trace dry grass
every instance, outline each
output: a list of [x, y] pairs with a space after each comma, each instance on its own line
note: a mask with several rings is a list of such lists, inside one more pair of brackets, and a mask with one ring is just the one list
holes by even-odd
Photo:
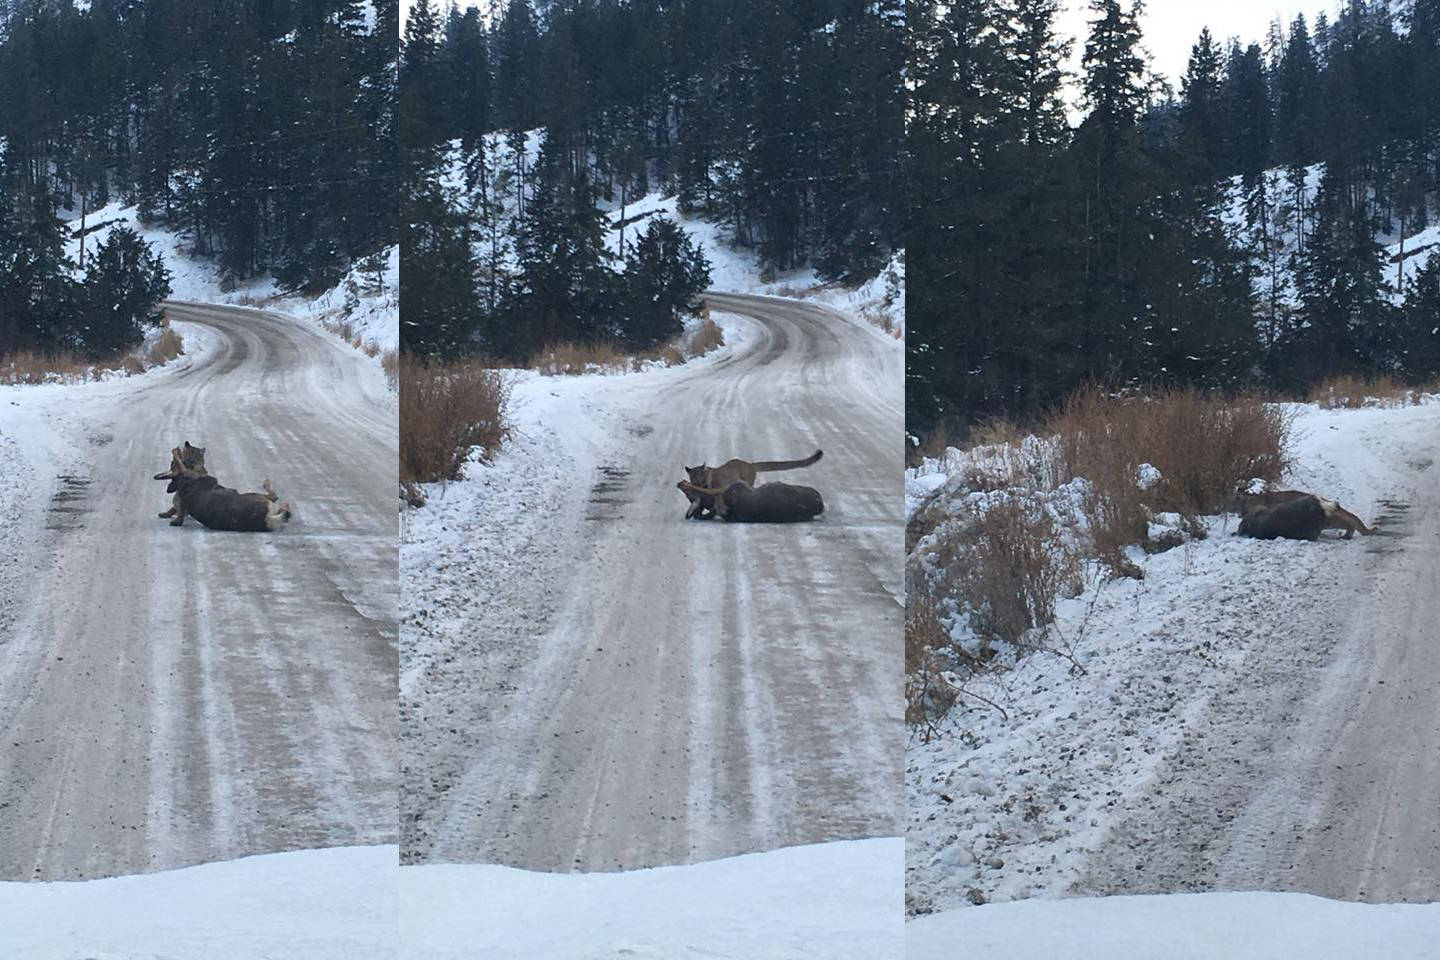
[[398, 377], [399, 355], [395, 349], [384, 350], [381, 356], [381, 365], [386, 377], [388, 385], [392, 390], [398, 388]]
[[183, 338], [164, 322], [162, 334], [143, 354], [121, 353], [97, 361], [68, 350], [48, 352], [16, 351], [0, 359], [0, 384], [17, 385], [32, 385], [48, 383], [83, 383], [101, 379], [112, 371], [120, 371], [129, 376], [141, 374], [148, 369], [165, 363], [184, 353]]
[[1328, 379], [1312, 387], [1307, 399], [1324, 409], [1353, 409], [1368, 406], [1394, 407], [1403, 406], [1415, 401], [1419, 394], [1388, 375], [1366, 378], [1350, 375], [1340, 375]]
[[93, 365], [70, 351], [60, 351], [49, 353], [30, 351], [15, 351], [0, 360], [0, 383], [31, 385], [57, 381], [66, 382], [82, 382], [87, 378]]
[[163, 364], [183, 354], [184, 350], [182, 337], [167, 325], [161, 335], [151, 347], [148, 353], [148, 363], [152, 366]]
[[695, 331], [689, 335], [685, 350], [686, 355], [692, 359], [706, 354], [725, 345], [723, 332], [719, 325], [708, 318], [708, 307], [704, 318]]
[[[1258, 477], [1273, 483], [1285, 470], [1291, 416], [1282, 408], [1255, 397], [1228, 398], [1209, 396], [1193, 388], [1179, 388], [1136, 397], [1124, 397], [1094, 386], [1076, 392], [1045, 426], [1044, 431], [1056, 437], [1061, 478], [1084, 477], [1091, 485], [1085, 509], [1097, 555], [1117, 573], [1134, 576], [1140, 572], [1124, 556], [1124, 548], [1145, 540], [1149, 517], [1153, 511], [1173, 511], [1189, 518], [1220, 511], [1229, 502], [1238, 483]], [[1136, 483], [1139, 466], [1149, 463], [1163, 478], [1152, 489], [1143, 489]]]
[[543, 350], [526, 365], [544, 375], [576, 375], [592, 371], [611, 372], [625, 372], [631, 368], [631, 359], [613, 343], [605, 341], [588, 344], [569, 342], [556, 343]]
[[547, 376], [575, 375], [594, 372], [621, 373], [638, 371], [651, 363], [659, 363], [666, 367], [672, 367], [710, 352], [724, 345], [723, 330], [708, 317], [708, 308], [702, 312], [703, 319], [697, 328], [655, 348], [631, 355], [609, 340], [590, 343], [562, 342], [546, 347], [525, 365]]
[[402, 355], [397, 364], [399, 391], [400, 482], [403, 486], [460, 479], [471, 451], [479, 447], [482, 459], [488, 459], [507, 438], [511, 430], [507, 415], [510, 384], [500, 372], [475, 359], [443, 363]]

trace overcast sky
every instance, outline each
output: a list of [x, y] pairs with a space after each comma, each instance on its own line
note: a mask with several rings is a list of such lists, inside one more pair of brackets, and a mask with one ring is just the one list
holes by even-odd
[[[1177, 92], [1192, 47], [1202, 28], [1208, 26], [1222, 47], [1231, 36], [1238, 36], [1243, 43], [1263, 42], [1270, 23], [1277, 15], [1286, 26], [1302, 11], [1312, 24], [1317, 13], [1323, 11], [1333, 14], [1337, 0], [1158, 0], [1148, 0], [1142, 23], [1143, 43], [1150, 55], [1153, 69], [1168, 78]], [[1075, 39], [1072, 49], [1072, 73], [1078, 77], [1089, 18], [1087, 0], [1065, 0], [1060, 29]], [[483, 0], [460, 0], [459, 6], [484, 6]], [[413, 0], [400, 0], [402, 18], [406, 16]], [[448, 6], [448, 0], [431, 0], [442, 13]]]
[[[1322, 11], [1333, 15], [1334, 2], [1294, 2], [1290, 0], [1148, 0], [1142, 21], [1142, 43], [1151, 55], [1152, 68], [1167, 78], [1178, 93], [1191, 48], [1206, 25], [1222, 48], [1231, 36], [1238, 36], [1244, 45], [1257, 41], [1263, 45], [1271, 21], [1277, 17], [1287, 26], [1302, 11], [1312, 26], [1316, 14]], [[1081, 57], [1090, 19], [1087, 0], [1065, 0], [1065, 10], [1060, 20], [1061, 30], [1076, 39], [1072, 53], [1072, 70], [1078, 77]]]

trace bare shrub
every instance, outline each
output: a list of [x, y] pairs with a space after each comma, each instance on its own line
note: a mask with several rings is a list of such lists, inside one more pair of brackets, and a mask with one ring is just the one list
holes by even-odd
[[907, 605], [905, 619], [905, 649], [906, 671], [905, 694], [905, 719], [907, 723], [921, 729], [926, 740], [935, 733], [936, 725], [947, 716], [957, 700], [957, 690], [944, 676], [939, 654], [950, 642], [937, 614], [932, 597], [911, 598]]
[[400, 482], [404, 484], [429, 483], [461, 479], [464, 464], [475, 447], [480, 449], [482, 459], [488, 459], [508, 437], [511, 429], [507, 416], [510, 385], [502, 373], [474, 359], [443, 363], [407, 355], [401, 355], [397, 366], [399, 387]]
[[127, 376], [131, 376], [143, 374], [146, 368], [143, 361], [140, 358], [133, 355], [126, 355], [121, 359], [119, 367]]
[[707, 315], [698, 326], [694, 332], [690, 334], [684, 352], [691, 358], [702, 356], [724, 345], [725, 341], [721, 327], [713, 321], [709, 319]]
[[963, 534], [971, 539], [958, 583], [971, 613], [971, 629], [988, 644], [1019, 644], [1028, 630], [1051, 623], [1059, 598], [1077, 593], [1081, 586], [1079, 559], [1066, 543], [1053, 516], [1038, 499], [1016, 496], [992, 504], [977, 516], [974, 526]]
[[148, 353], [148, 361], [151, 366], [156, 366], [167, 362], [184, 353], [183, 340], [179, 334], [172, 329], [167, 324], [161, 335], [152, 345]]

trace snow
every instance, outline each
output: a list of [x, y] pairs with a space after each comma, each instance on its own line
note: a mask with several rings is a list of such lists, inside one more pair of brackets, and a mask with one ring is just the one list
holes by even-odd
[[204, 957], [208, 960], [267, 960], [278, 957], [303, 957], [307, 960], [392, 960], [396, 955], [396, 893], [397, 847], [386, 845], [277, 853], [150, 874], [74, 882], [0, 882], [0, 954], [32, 960], [158, 960], [171, 957]]
[[[273, 278], [262, 278], [236, 286], [222, 283], [219, 265], [212, 259], [196, 256], [188, 237], [161, 224], [141, 222], [136, 206], [117, 201], [100, 209], [87, 212], [83, 220], [87, 234], [82, 238], [73, 236], [66, 244], [67, 255], [79, 265], [82, 242], [87, 263], [102, 242], [119, 226], [129, 226], [161, 256], [171, 275], [171, 299], [203, 302], [245, 304], [276, 295], [280, 292]], [[83, 219], [77, 214], [68, 222], [73, 231], [79, 230]]]
[[[977, 899], [993, 902], [1089, 893], [1087, 872], [1094, 852], [1114, 836], [1125, 801], [1168, 788], [1154, 782], [1162, 761], [1186, 735], [1219, 748], [1240, 741], [1272, 693], [1253, 664], [1273, 637], [1286, 635], [1353, 566], [1366, 564], [1365, 548], [1327, 535], [1319, 544], [1280, 541], [1264, 544], [1233, 536], [1234, 516], [1206, 517], [1208, 537], [1153, 556], [1130, 551], [1145, 578], [1105, 581], [1092, 563], [1079, 596], [1059, 601], [1055, 624], [1033, 639], [1044, 649], [1022, 657], [1002, 649], [998, 670], [969, 679], [960, 703], [929, 742], [914, 734], [907, 753], [907, 908], [914, 914], [957, 907]], [[1411, 499], [1440, 421], [1440, 402], [1425, 396], [1418, 405], [1337, 410], [1294, 404], [1293, 467], [1282, 486], [1318, 492], [1373, 523], [1393, 502]], [[1005, 493], [964, 493], [962, 471], [977, 459], [1005, 455], [994, 446], [929, 460], [906, 472], [907, 519], [932, 497], [950, 498], [947, 515], [968, 507], [968, 498]], [[1304, 665], [1324, 663], [1333, 636], [1292, 637], [1293, 649], [1275, 652]], [[1010, 453], [1020, 463], [1037, 463], [1045, 441], [1030, 437], [1031, 456]], [[1223, 693], [1236, 709], [1205, 711]], [[1052, 504], [1070, 499], [1060, 488]]]
[[400, 869], [400, 958], [419, 960], [484, 957], [488, 960], [623, 960], [721, 960], [899, 960], [904, 955], [900, 887], [905, 845], [896, 837], [801, 846], [690, 865], [603, 874], [546, 874], [500, 866], [435, 864]]
[[1365, 904], [1336, 901], [1298, 893], [1241, 892], [1024, 901], [941, 913], [912, 920], [906, 926], [906, 960], [953, 960], [960, 957], [1004, 957], [1008, 960], [1143, 960], [1157, 956], [1179, 960], [1293, 960], [1349, 960], [1356, 957], [1384, 957], [1390, 960], [1418, 960], [1440, 956], [1440, 904]]
[[365, 260], [353, 264], [339, 284], [314, 299], [287, 297], [268, 307], [322, 324], [348, 322], [362, 342], [374, 344], [384, 350], [398, 350], [399, 314], [399, 245], [392, 245], [371, 259], [380, 268], [378, 272], [368, 268]]

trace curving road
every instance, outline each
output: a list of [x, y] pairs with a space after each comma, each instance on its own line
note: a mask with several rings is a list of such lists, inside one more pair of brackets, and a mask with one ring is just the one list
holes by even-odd
[[[397, 613], [394, 403], [373, 363], [333, 338], [290, 319], [249, 309], [170, 303], [167, 312], [193, 346], [205, 341], [208, 349], [144, 378], [20, 394], [4, 416], [49, 455], [30, 465], [34, 496], [10, 542], [25, 576], [6, 606], [0, 648], [0, 880], [74, 879], [143, 872], [264, 852], [394, 841], [396, 802], [395, 698]], [[290, 528], [271, 536], [207, 531], [191, 520], [177, 530], [155, 516], [170, 500], [153, 474], [168, 467], [169, 449], [186, 439], [206, 447], [209, 471], [230, 487], [256, 490], [266, 476], [297, 511]]]
[[[704, 860], [803, 843], [898, 834], [902, 797], [902, 390], [903, 352], [877, 329], [819, 306], [770, 298], [711, 294], [711, 310], [741, 316], [750, 338], [719, 361], [588, 387], [580, 413], [554, 427], [561, 440], [622, 409], [604, 428], [626, 437], [620, 458], [585, 464], [544, 540], [565, 542], [561, 589], [547, 609], [543, 597], [528, 629], [502, 626], [503, 612], [524, 603], [508, 581], [478, 587], [496, 600], [455, 630], [452, 648], [417, 670], [416, 689], [459, 692], [402, 697], [402, 761], [407, 770], [402, 801], [402, 861], [496, 862], [546, 871], [615, 870]], [[685, 498], [674, 487], [684, 463], [805, 457], [819, 446], [825, 457], [812, 468], [760, 476], [817, 486], [828, 508], [818, 523], [776, 526], [684, 521]], [[514, 576], [528, 582], [549, 562], [533, 544], [515, 555]], [[459, 681], [446, 687], [445, 673], [495, 679], [482, 695]], [[477, 661], [472, 650], [498, 634], [501, 650]]]

